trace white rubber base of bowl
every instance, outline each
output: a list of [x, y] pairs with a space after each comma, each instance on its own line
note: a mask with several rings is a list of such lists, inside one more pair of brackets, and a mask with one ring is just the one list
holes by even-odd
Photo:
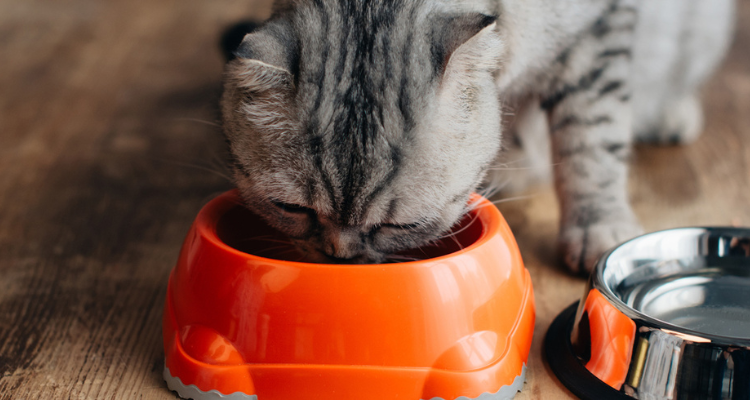
[[[249, 395], [241, 392], [237, 392], [230, 394], [223, 394], [216, 390], [212, 390], [204, 392], [194, 385], [187, 385], [183, 384], [179, 377], [172, 376], [168, 368], [165, 365], [163, 376], [169, 389], [176, 392], [182, 399], [205, 400], [260, 400], [257, 395]], [[516, 377], [510, 385], [503, 386], [496, 393], [485, 393], [475, 398], [471, 398], [463, 396], [459, 397], [453, 400], [512, 400], [518, 392], [522, 391], [525, 380], [526, 370], [526, 365], [524, 364], [520, 375]], [[447, 400], [436, 397], [428, 400]]]
[[203, 400], [258, 400], [258, 395], [249, 395], [241, 392], [237, 392], [230, 394], [223, 394], [217, 390], [202, 391], [195, 385], [184, 385], [179, 377], [172, 376], [168, 368], [165, 365], [163, 373], [163, 377], [166, 382], [169, 389], [176, 392], [180, 398], [184, 399]]

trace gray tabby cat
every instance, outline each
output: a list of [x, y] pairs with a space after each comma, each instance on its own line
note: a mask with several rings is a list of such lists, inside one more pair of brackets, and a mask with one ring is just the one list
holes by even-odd
[[[530, 154], [542, 153], [526, 160], [532, 176], [544, 176], [545, 166], [553, 165], [554, 181], [561, 207], [560, 244], [565, 263], [574, 271], [588, 271], [602, 251], [642, 231], [627, 201], [627, 162], [632, 137], [654, 142], [688, 142], [701, 131], [701, 109], [696, 93], [728, 48], [734, 7], [731, 0], [300, 0], [279, 4], [273, 18], [245, 37], [227, 68], [222, 108], [225, 131], [234, 160], [236, 182], [248, 206], [290, 237], [313, 261], [350, 263], [380, 262], [396, 251], [425, 244], [448, 230], [467, 211], [469, 195], [481, 185], [501, 149], [504, 105], [520, 110], [515, 131]], [[552, 161], [535, 147], [544, 149], [544, 132], [550, 137]]]

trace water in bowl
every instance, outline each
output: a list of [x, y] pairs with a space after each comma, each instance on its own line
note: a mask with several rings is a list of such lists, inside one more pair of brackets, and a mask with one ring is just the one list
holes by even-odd
[[744, 268], [735, 266], [722, 266], [697, 269], [677, 275], [671, 275], [645, 280], [629, 287], [620, 287], [617, 294], [624, 303], [642, 313], [662, 321], [698, 332], [735, 338], [750, 339], [750, 277], [748, 273], [749, 266]]

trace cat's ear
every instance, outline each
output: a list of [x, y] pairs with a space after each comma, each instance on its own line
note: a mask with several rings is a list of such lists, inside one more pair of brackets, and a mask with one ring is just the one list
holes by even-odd
[[270, 25], [261, 30], [246, 35], [235, 52], [236, 60], [231, 62], [228, 68], [231, 76], [236, 82], [237, 86], [251, 92], [260, 92], [277, 89], [290, 89], [294, 83], [293, 67], [296, 63], [294, 55], [294, 43], [283, 29], [277, 26]]
[[443, 17], [435, 26], [433, 45], [431, 51], [436, 73], [443, 75], [453, 72], [459, 72], [469, 69], [492, 69], [497, 68], [503, 49], [503, 43], [497, 31], [497, 17], [483, 14], [475, 13], [447, 17]]

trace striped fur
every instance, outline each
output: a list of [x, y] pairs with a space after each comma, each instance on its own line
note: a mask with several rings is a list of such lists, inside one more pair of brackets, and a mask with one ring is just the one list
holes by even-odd
[[[227, 67], [223, 108], [224, 126], [234, 160], [236, 182], [249, 206], [291, 237], [315, 262], [381, 262], [398, 250], [427, 243], [448, 229], [467, 209], [468, 194], [477, 189], [498, 153], [502, 136], [501, 106], [533, 99], [548, 121], [556, 168], [555, 179], [562, 206], [561, 243], [568, 266], [583, 270], [609, 245], [639, 231], [626, 197], [626, 162], [633, 125], [652, 136], [663, 130], [664, 113], [656, 113], [634, 123], [631, 103], [639, 86], [630, 76], [641, 66], [635, 58], [646, 51], [636, 43], [640, 20], [652, 21], [658, 17], [642, 18], [640, 0], [475, 0], [471, 1], [425, 0], [299, 0], [280, 2], [273, 17], [245, 38]], [[671, 82], [687, 89], [670, 91], [656, 107], [667, 111], [675, 97], [690, 99], [722, 53], [720, 49], [684, 82]], [[728, 29], [715, 33], [710, 39], [724, 49]], [[726, 27], [728, 17], [718, 13], [711, 22]], [[649, 0], [655, 3], [695, 3], [699, 0]], [[731, 10], [731, 0], [717, 0], [717, 8]], [[681, 56], [688, 66], [700, 53]], [[667, 85], [647, 88], [664, 93]], [[671, 117], [674, 127], [685, 121]]]

